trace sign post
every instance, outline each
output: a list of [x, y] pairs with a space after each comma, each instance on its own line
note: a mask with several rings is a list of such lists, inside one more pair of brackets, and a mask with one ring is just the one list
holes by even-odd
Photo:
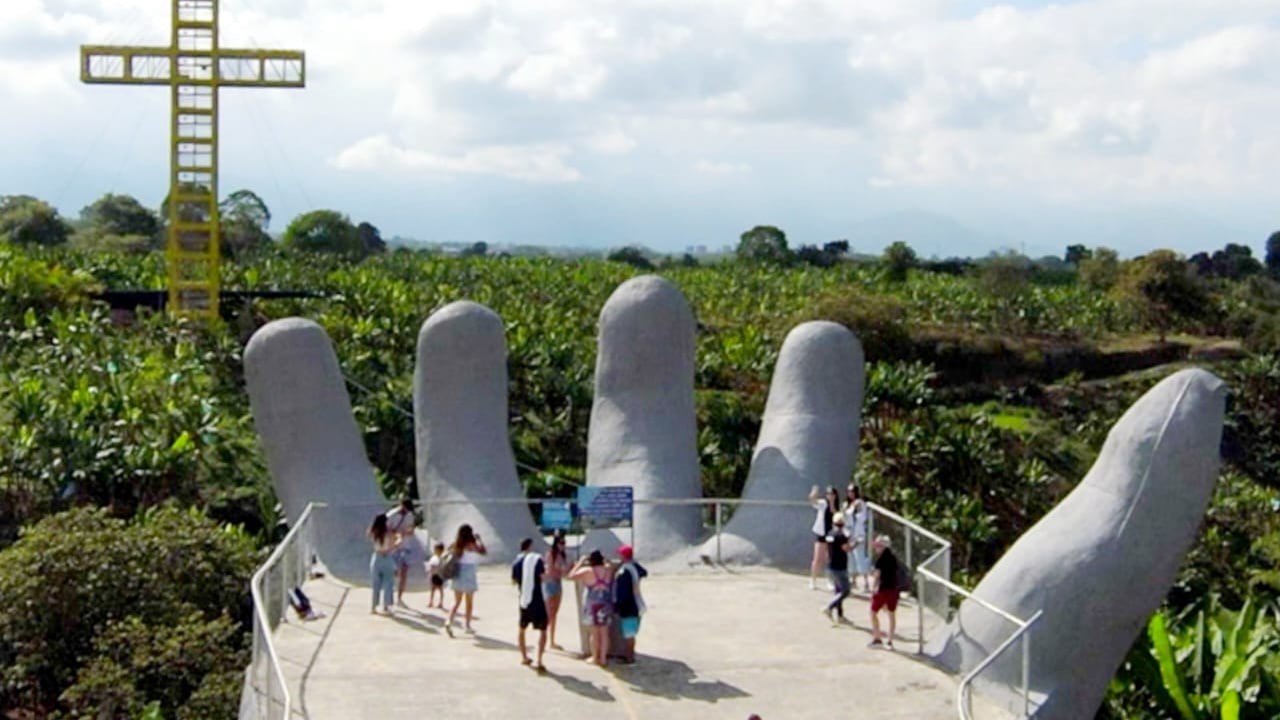
[[[634, 542], [634, 492], [631, 486], [580, 486], [577, 492], [577, 525], [581, 530], [608, 529], [623, 527], [632, 528], [632, 542]], [[578, 610], [581, 648], [584, 656], [590, 653], [589, 628], [581, 624], [582, 589], [579, 583], [575, 583]], [[610, 630], [613, 637], [612, 642], [620, 642], [620, 632], [616, 619]]]

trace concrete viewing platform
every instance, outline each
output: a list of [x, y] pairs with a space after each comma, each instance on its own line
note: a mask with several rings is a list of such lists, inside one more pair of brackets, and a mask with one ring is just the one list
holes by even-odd
[[[916, 656], [916, 608], [905, 602], [900, 608], [896, 651], [869, 649], [868, 598], [855, 595], [846, 602], [847, 624], [834, 626], [819, 612], [830, 594], [808, 589], [807, 577], [778, 571], [695, 568], [673, 572], [655, 568], [642, 587], [649, 607], [639, 639], [637, 664], [601, 669], [579, 659], [577, 603], [566, 593], [557, 639], [567, 651], [547, 651], [545, 675], [521, 665], [516, 645], [517, 597], [504, 566], [482, 568], [476, 601], [475, 636], [462, 633], [460, 611], [454, 640], [443, 633], [445, 611], [425, 609], [426, 591], [406, 593], [407, 608], [397, 608], [393, 616], [370, 614], [370, 590], [322, 577], [304, 586], [323, 618], [304, 623], [293, 618], [279, 626], [273, 637], [293, 696], [293, 716], [321, 720], [385, 719], [398, 717], [593, 720], [658, 718], [664, 720], [744, 719], [756, 712], [765, 720], [847, 717], [955, 720], [957, 679]], [[974, 697], [975, 715], [986, 718], [1009, 716]]]

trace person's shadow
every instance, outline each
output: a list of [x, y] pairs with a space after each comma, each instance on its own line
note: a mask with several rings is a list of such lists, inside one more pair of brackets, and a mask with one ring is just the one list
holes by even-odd
[[750, 697], [750, 693], [723, 681], [698, 681], [693, 669], [687, 664], [680, 661], [641, 654], [637, 654], [636, 662], [630, 665], [610, 664], [611, 668], [617, 678], [631, 685], [631, 689], [643, 694], [676, 700], [689, 699], [712, 703], [722, 700]]
[[597, 685], [591, 682], [566, 674], [559, 674], [548, 669], [542, 674], [554, 680], [565, 689], [585, 698], [599, 702], [615, 702], [616, 700], [607, 687]]

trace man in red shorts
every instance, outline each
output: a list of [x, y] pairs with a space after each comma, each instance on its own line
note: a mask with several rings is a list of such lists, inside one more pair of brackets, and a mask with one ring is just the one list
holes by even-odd
[[[875, 589], [870, 607], [873, 636], [870, 647], [874, 648], [885, 647], [893, 650], [893, 640], [896, 630], [896, 611], [899, 599], [898, 578], [898, 561], [891, 548], [889, 538], [883, 534], [875, 538], [872, 546], [875, 554], [874, 573]], [[881, 631], [878, 614], [882, 608], [888, 610], [889, 622], [889, 631], [886, 638]]]

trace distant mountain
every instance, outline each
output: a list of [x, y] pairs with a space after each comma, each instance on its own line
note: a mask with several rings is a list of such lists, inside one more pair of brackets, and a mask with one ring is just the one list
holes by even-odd
[[887, 246], [896, 241], [903, 241], [912, 247], [920, 257], [982, 256], [997, 248], [1007, 246], [1018, 249], [1012, 240], [996, 235], [988, 234], [966, 225], [946, 215], [928, 211], [904, 211], [870, 217], [855, 223], [848, 230], [848, 239], [853, 250], [858, 253], [878, 254]]

